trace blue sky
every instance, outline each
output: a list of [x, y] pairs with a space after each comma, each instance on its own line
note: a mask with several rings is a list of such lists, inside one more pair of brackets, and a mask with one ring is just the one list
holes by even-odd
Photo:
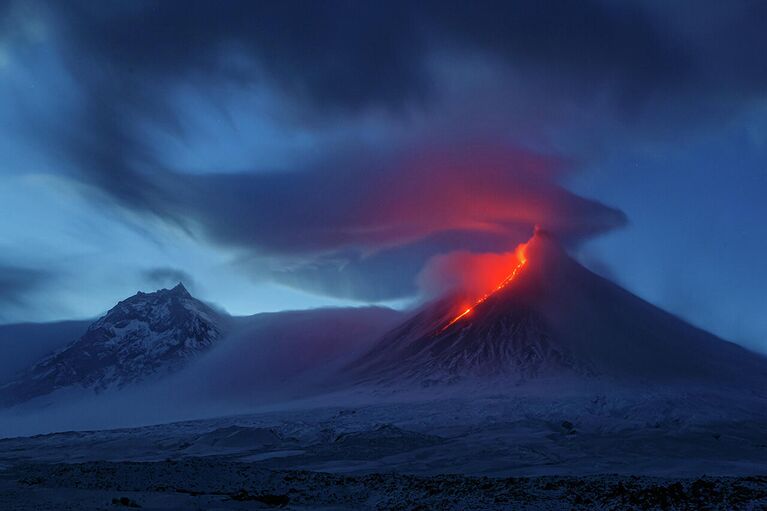
[[555, 231], [583, 263], [650, 301], [720, 335], [756, 349], [767, 351], [767, 322], [763, 294], [767, 286], [767, 201], [767, 73], [764, 5], [748, 2], [719, 3], [603, 2], [400, 3], [292, 2], [268, 5], [228, 0], [215, 9], [207, 2], [65, 3], [15, 0], [0, 7], [0, 323], [92, 317], [139, 290], [170, 286], [180, 279], [197, 295], [235, 314], [336, 305], [378, 303], [401, 306], [419, 300], [418, 274], [430, 258], [453, 251], [502, 252], [522, 241], [536, 223]]

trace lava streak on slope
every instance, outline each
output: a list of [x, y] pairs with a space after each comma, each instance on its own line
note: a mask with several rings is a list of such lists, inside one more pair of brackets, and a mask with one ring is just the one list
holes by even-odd
[[494, 288], [477, 299], [469, 306], [453, 318], [437, 331], [437, 335], [442, 333], [459, 321], [469, 315], [480, 305], [493, 295], [505, 287], [514, 280], [527, 262], [526, 252], [527, 242], [517, 246], [515, 253], [517, 264], [507, 276]]

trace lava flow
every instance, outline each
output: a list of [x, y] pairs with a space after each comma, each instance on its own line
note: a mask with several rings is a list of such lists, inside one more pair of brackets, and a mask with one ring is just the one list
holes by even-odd
[[436, 333], [440, 334], [459, 321], [471, 313], [478, 306], [487, 300], [491, 296], [505, 287], [516, 278], [516, 277], [527, 262], [525, 251], [527, 244], [520, 244], [516, 249], [515, 253], [518, 263], [508, 275], [494, 288], [490, 291], [486, 293], [459, 314], [453, 318]]

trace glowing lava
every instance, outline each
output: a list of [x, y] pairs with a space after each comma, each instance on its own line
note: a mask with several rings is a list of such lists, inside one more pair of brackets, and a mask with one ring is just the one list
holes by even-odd
[[437, 333], [442, 333], [461, 319], [472, 313], [475, 308], [487, 300], [491, 296], [505, 287], [516, 278], [516, 277], [527, 262], [525, 251], [527, 244], [525, 243], [520, 245], [516, 248], [515, 253], [518, 263], [508, 275], [493, 289], [485, 294], [443, 326]]

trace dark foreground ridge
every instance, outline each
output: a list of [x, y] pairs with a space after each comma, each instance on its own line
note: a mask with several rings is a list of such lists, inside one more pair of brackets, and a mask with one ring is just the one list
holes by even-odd
[[672, 510], [713, 509], [763, 509], [767, 504], [767, 477], [705, 477], [689, 479], [620, 476], [496, 478], [443, 475], [429, 477], [394, 474], [345, 475], [303, 471], [273, 471], [250, 464], [198, 458], [189, 458], [182, 461], [19, 465], [0, 474], [0, 508], [8, 510], [57, 509], [65, 503], [72, 509], [90, 510], [121, 507], [159, 509], [258, 509], [281, 508], [299, 509], [444, 510], [479, 510], [502, 509], [538, 510], [555, 509], [657, 509]]

